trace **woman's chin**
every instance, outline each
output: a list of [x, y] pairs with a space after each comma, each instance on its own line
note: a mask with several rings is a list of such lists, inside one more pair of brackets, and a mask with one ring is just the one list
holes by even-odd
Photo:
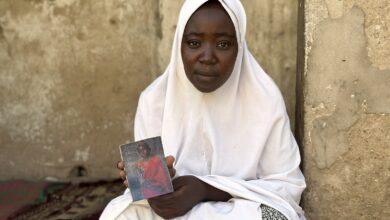
[[205, 93], [209, 93], [214, 91], [218, 89], [220, 87], [218, 83], [218, 77], [212, 76], [195, 75], [193, 78], [192, 84], [193, 84], [195, 88], [201, 92]]

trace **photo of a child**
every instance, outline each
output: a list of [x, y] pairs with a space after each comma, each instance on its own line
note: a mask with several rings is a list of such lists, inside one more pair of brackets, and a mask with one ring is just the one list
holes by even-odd
[[129, 183], [129, 187], [134, 201], [150, 198], [171, 192], [174, 191], [173, 190], [167, 167], [165, 160], [160, 137], [143, 140], [133, 143], [123, 145], [120, 147], [123, 159], [125, 162], [125, 170]]

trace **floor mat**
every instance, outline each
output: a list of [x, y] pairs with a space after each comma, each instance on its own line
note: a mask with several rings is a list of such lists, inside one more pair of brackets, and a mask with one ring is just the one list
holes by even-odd
[[[98, 219], [103, 209], [110, 200], [123, 192], [125, 188], [119, 178], [118, 180], [108, 181], [101, 181], [89, 183], [67, 184], [63, 184], [61, 188], [58, 184], [56, 189], [53, 187], [46, 187], [46, 194], [38, 196], [34, 203], [29, 206], [24, 206], [23, 208], [9, 216], [8, 219], [43, 219], [47, 220], [54, 219], [72, 219], [91, 220]], [[47, 189], [52, 189], [51, 191]]]
[[4, 181], [0, 182], [0, 220], [4, 220], [8, 219], [12, 216], [21, 211], [33, 205], [43, 204], [47, 199], [47, 195], [53, 193], [57, 190], [64, 188], [66, 184], [62, 183], [39, 182], [19, 180], [13, 180], [11, 181]]

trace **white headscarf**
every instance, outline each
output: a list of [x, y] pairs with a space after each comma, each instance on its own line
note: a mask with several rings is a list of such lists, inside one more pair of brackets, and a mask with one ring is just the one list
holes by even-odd
[[[233, 22], [236, 30], [238, 45], [238, 53], [233, 72], [225, 84], [212, 93], [203, 93], [197, 90], [186, 77], [181, 56], [181, 41], [186, 24], [192, 14], [208, 0], [187, 0], [181, 10], [174, 40], [170, 63], [164, 74], [154, 81], [141, 95], [135, 121], [135, 139], [139, 140], [161, 135], [166, 156], [171, 154], [176, 158], [175, 165], [178, 176], [185, 175], [193, 175], [213, 186], [229, 193], [236, 198], [243, 198], [250, 201], [267, 205], [277, 209], [290, 219], [304, 219], [303, 212], [299, 205], [301, 194], [305, 187], [305, 180], [299, 168], [300, 160], [298, 147], [291, 133], [283, 99], [277, 86], [262, 69], [249, 51], [245, 40], [246, 22], [245, 12], [239, 0], [219, 0]], [[196, 210], [201, 209], [199, 204], [188, 215], [196, 218]]]

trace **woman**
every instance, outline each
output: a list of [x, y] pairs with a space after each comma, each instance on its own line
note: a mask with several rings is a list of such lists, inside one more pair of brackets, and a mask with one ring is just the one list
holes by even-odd
[[[288, 119], [282, 97], [274, 82], [266, 75], [250, 53], [245, 42], [246, 20], [244, 9], [238, 0], [221, 0], [217, 1], [197, 0], [187, 0], [182, 7], [174, 40], [170, 64], [164, 74], [154, 81], [141, 95], [135, 121], [135, 140], [161, 135], [165, 153], [176, 158], [174, 165], [176, 174], [172, 182], [174, 189], [172, 193], [140, 202], [133, 202], [130, 194], [126, 193], [110, 202], [102, 215], [101, 219], [172, 219], [274, 219], [304, 219], [303, 210], [298, 206], [301, 194], [305, 187], [304, 177], [299, 169], [300, 159], [298, 147], [291, 133]], [[173, 172], [171, 156], [167, 164]]]

